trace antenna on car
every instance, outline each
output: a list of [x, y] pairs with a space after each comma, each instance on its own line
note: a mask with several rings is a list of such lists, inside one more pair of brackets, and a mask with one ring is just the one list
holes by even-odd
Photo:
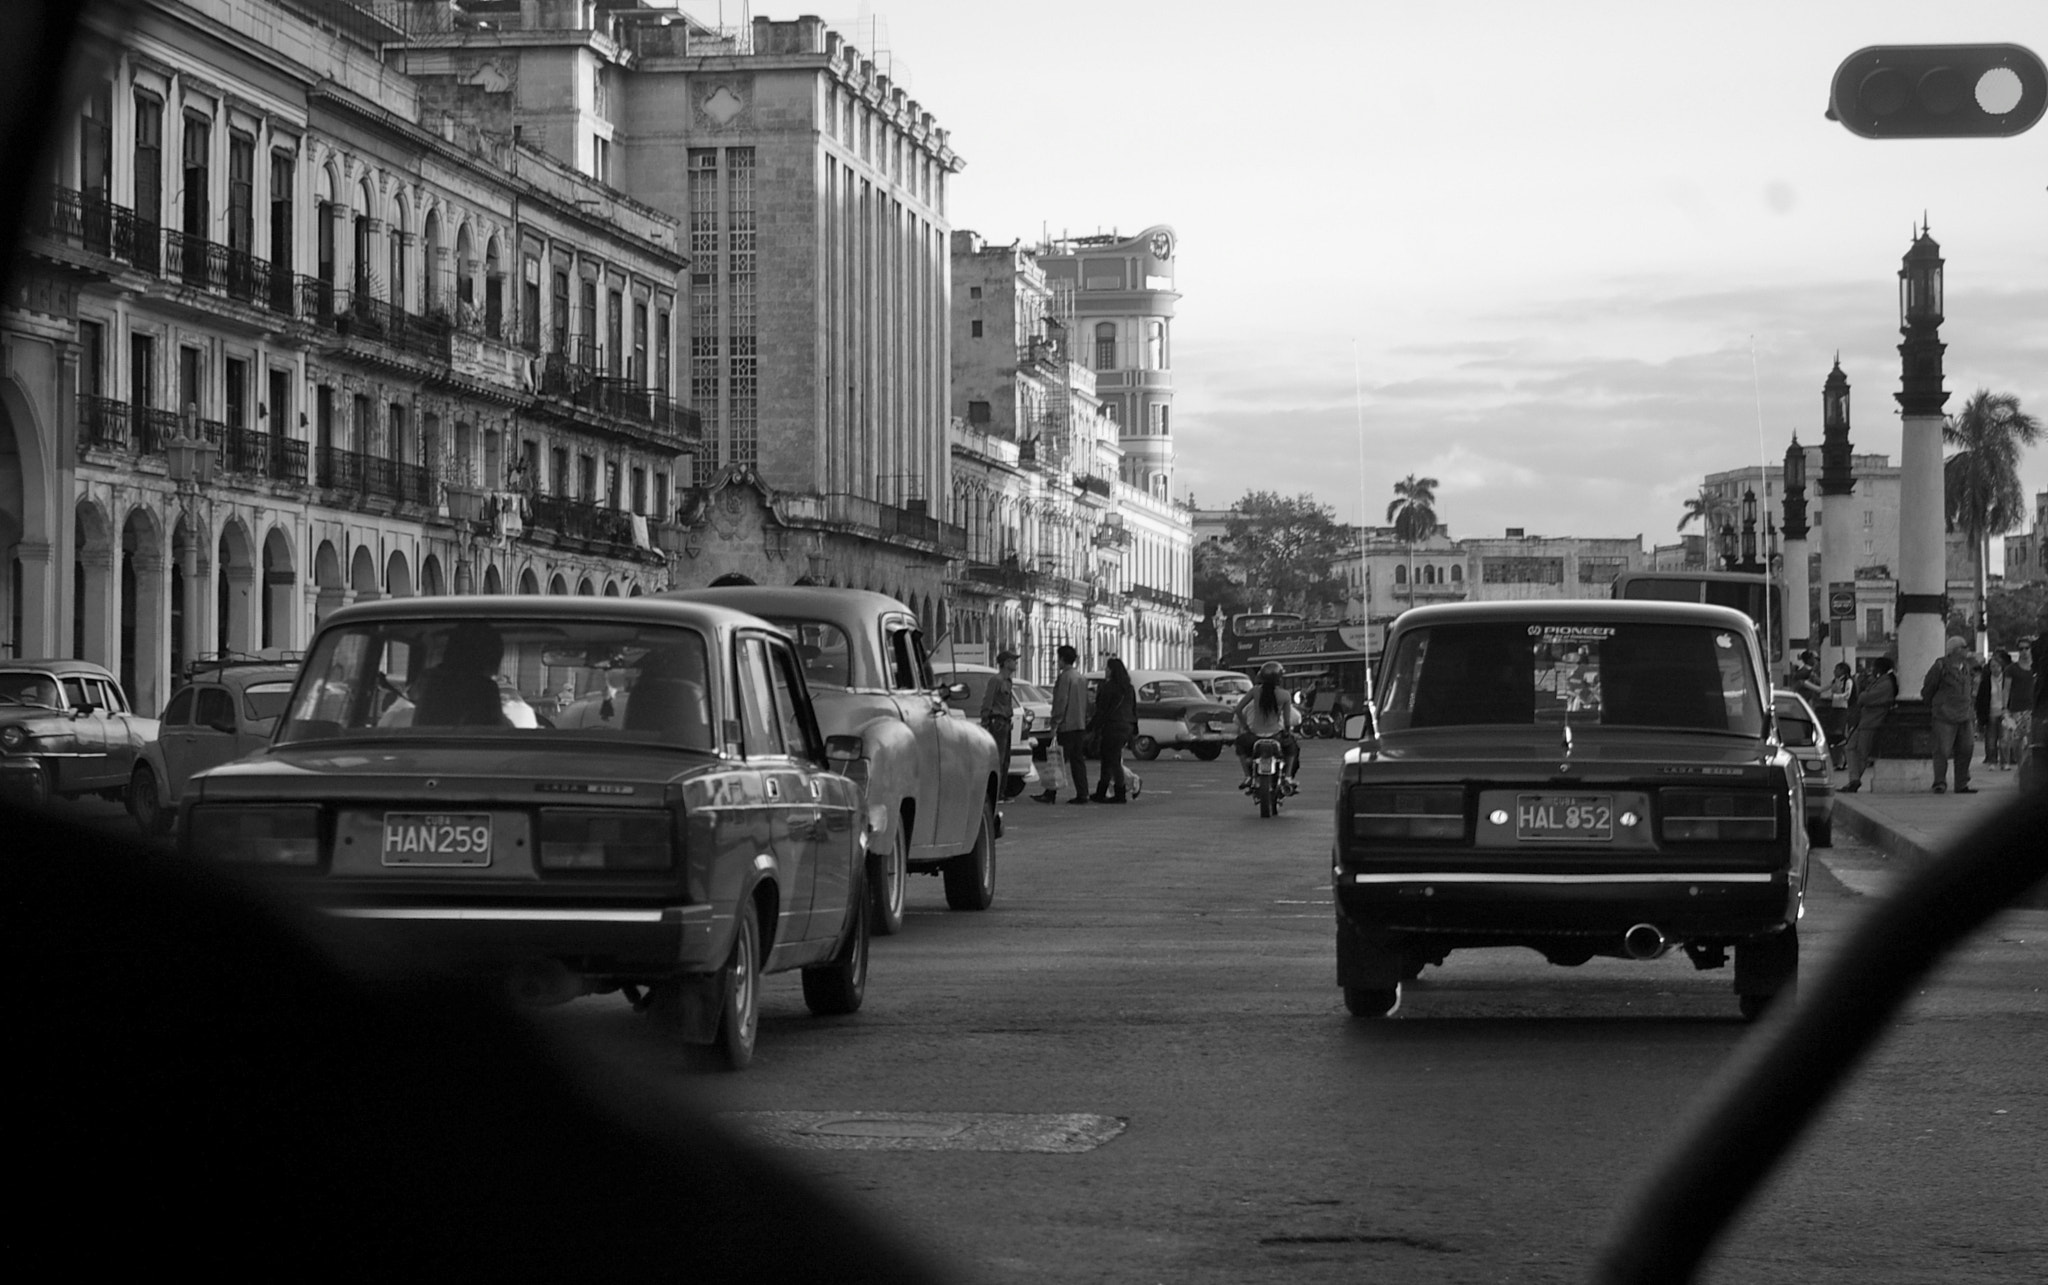
[[[1757, 532], [1757, 539], [1764, 544], [1762, 551], [1765, 586], [1763, 593], [1764, 630], [1760, 648], [1765, 670], [1765, 706], [1770, 706], [1768, 693], [1772, 683], [1770, 670], [1776, 625], [1772, 608], [1772, 588], [1777, 580], [1772, 568], [1772, 552], [1762, 532]], [[1748, 337], [1752, 369], [1752, 381], [1761, 479], [1768, 499], [1769, 457], [1761, 408], [1760, 387], [1754, 333]], [[1765, 513], [1765, 531], [1771, 529], [1768, 504]], [[1789, 643], [1785, 650], [1790, 651]]]

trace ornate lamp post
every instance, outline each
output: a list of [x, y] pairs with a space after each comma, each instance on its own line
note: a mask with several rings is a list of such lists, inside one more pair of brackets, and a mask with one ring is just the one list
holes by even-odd
[[1719, 536], [1721, 562], [1724, 570], [1735, 570], [1738, 564], [1739, 556], [1736, 530], [1732, 523], [1724, 519]]
[[1944, 346], [1937, 333], [1943, 318], [1943, 258], [1924, 224], [1899, 269], [1901, 387], [1896, 397], [1902, 412], [1899, 590], [1897, 604], [1898, 663], [1903, 685], [1910, 689], [1942, 653], [1947, 612], [1941, 428], [1947, 393], [1942, 386]]
[[1763, 566], [1758, 557], [1758, 504], [1754, 489], [1745, 489], [1742, 505], [1743, 520], [1741, 539], [1741, 558], [1737, 569], [1750, 574], [1761, 573]]
[[1831, 674], [1833, 665], [1845, 661], [1854, 666], [1857, 653], [1855, 572], [1858, 553], [1847, 502], [1854, 490], [1853, 449], [1850, 439], [1850, 386], [1837, 357], [1823, 387], [1823, 438], [1819, 487], [1821, 507], [1814, 520], [1820, 531], [1823, 600], [1828, 604], [1828, 615], [1815, 631], [1820, 634], [1822, 665]]
[[1794, 656], [1813, 645], [1807, 546], [1806, 456], [1795, 433], [1783, 459], [1783, 556], [1782, 579], [1784, 598], [1784, 631], [1788, 652]]

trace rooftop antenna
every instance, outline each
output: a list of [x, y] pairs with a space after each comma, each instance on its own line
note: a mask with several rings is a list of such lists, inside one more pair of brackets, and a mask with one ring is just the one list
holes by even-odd
[[[1365, 698], [1369, 705], [1374, 700], [1372, 641], [1370, 631], [1370, 590], [1367, 548], [1366, 523], [1370, 511], [1366, 475], [1367, 456], [1362, 396], [1362, 381], [1356, 336], [1352, 337], [1356, 431], [1359, 457], [1359, 482], [1361, 502], [1359, 533], [1360, 580], [1363, 626], [1365, 633]], [[1376, 731], [1376, 718], [1373, 725]]]

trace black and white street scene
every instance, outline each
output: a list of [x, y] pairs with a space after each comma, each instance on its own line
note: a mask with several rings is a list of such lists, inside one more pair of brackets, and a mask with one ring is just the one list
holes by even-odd
[[0, 1240], [24, 1280], [192, 1271], [223, 1279], [668, 1279], [915, 1282], [2037, 1282], [2048, 1267], [2048, 159], [2048, 12], [2025, 0], [1390, 5], [1315, 0], [1271, 16], [1220, 3], [872, 1], [822, 16], [733, 0], [20, 0], [0, 7], [0, 239], [0, 865], [16, 989], [15, 1199]]

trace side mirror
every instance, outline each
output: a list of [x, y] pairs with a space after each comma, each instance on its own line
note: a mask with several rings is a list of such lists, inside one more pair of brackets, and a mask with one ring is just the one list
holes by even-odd
[[96, 711], [95, 705], [89, 700], [84, 700], [72, 708], [71, 715], [74, 719], [82, 718], [92, 714]]
[[832, 735], [826, 739], [826, 752], [828, 760], [843, 761], [857, 760], [862, 757], [864, 746], [862, 738], [856, 735]]
[[949, 700], [958, 700], [965, 699], [969, 694], [969, 686], [964, 683], [955, 683], [942, 686], [941, 691], [945, 698]]

